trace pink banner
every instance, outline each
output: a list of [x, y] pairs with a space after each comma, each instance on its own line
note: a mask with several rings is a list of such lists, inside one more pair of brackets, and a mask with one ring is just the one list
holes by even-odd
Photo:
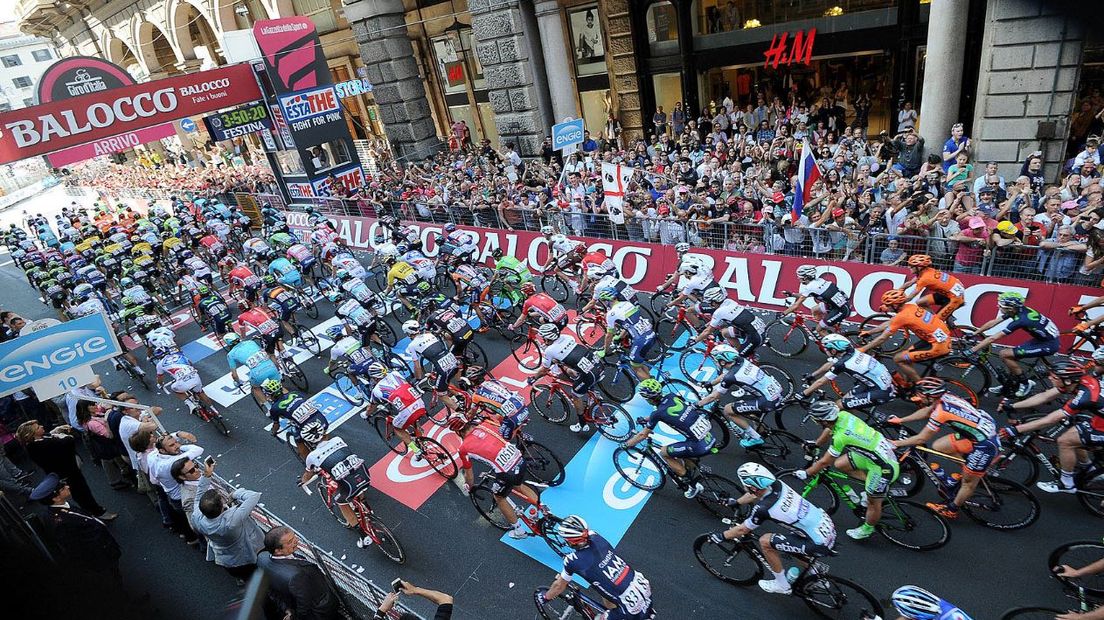
[[172, 136], [176, 133], [174, 123], [170, 122], [120, 135], [102, 139], [61, 150], [46, 156], [52, 167], [59, 168], [102, 155], [116, 153], [131, 149], [137, 146]]
[[[702, 256], [712, 265], [715, 278], [734, 298], [749, 306], [778, 310], [785, 307], [785, 291], [796, 291], [799, 287], [795, 271], [801, 265], [820, 266], [853, 301], [855, 313], [851, 318], [856, 321], [878, 312], [881, 294], [892, 287], [900, 287], [909, 277], [907, 269], [853, 262], [834, 262], [791, 256], [743, 253], [695, 248], [691, 252]], [[966, 286], [965, 303], [954, 315], [959, 324], [980, 325], [995, 317], [997, 296], [1004, 291], [1016, 291], [1026, 295], [1028, 305], [1054, 320], [1064, 332], [1070, 330], [1077, 322], [1067, 313], [1072, 306], [1082, 304], [1104, 293], [1101, 289], [967, 274], [955, 274]], [[587, 242], [591, 250], [603, 250], [613, 259], [625, 281], [639, 290], [652, 292], [676, 269], [678, 260], [674, 247], [651, 243], [572, 237]], [[491, 262], [490, 251], [501, 247], [504, 252], [528, 263], [535, 271], [545, 264], [548, 254], [546, 243], [542, 235], [533, 232], [461, 227], [479, 235], [482, 262]], [[353, 248], [368, 249], [377, 226], [374, 218], [336, 216], [332, 218], [342, 236]], [[435, 236], [443, 232], [440, 225], [414, 223], [420, 232], [428, 256], [436, 256]], [[289, 213], [289, 224], [306, 227], [305, 214]]]

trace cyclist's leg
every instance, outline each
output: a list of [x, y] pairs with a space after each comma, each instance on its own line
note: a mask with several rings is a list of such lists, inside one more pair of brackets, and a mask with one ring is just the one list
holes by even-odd
[[750, 395], [739, 398], [728, 405], [723, 409], [723, 413], [736, 424], [738, 433], [742, 436], [741, 445], [746, 448], [761, 444], [762, 440], [758, 432], [745, 416], [739, 414], [762, 413], [767, 401], [761, 397]]
[[818, 323], [818, 332], [822, 335], [834, 332], [838, 332], [839, 326], [851, 313], [850, 307], [835, 307], [830, 310], [826, 308], [822, 303], [819, 307], [825, 309]]
[[586, 404], [584, 400], [587, 396], [594, 388], [598, 381], [597, 371], [589, 373], [581, 373], [573, 380], [569, 394], [575, 407], [578, 418], [578, 423], [581, 427], [586, 424], [583, 420], [583, 415], [586, 410]]
[[945, 297], [941, 295], [939, 300], [946, 299], [938, 313], [938, 316], [948, 322], [948, 326], [951, 323], [953, 314], [956, 310], [964, 305], [965, 301], [964, 296]]
[[645, 357], [655, 345], [658, 339], [653, 331], [650, 337], [638, 338], [633, 339], [629, 350], [627, 353], [630, 365], [638, 378], [642, 381], [650, 377], [650, 371], [651, 367], [647, 362]]
[[497, 506], [508, 523], [516, 528], [519, 522], [517, 514], [508, 498], [513, 487], [521, 483], [520, 466], [518, 467], [516, 477], [508, 475], [512, 472], [496, 473], [491, 480], [491, 490]]

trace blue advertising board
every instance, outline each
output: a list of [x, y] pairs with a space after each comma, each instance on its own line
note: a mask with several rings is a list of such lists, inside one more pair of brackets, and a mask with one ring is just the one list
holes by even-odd
[[119, 355], [123, 351], [106, 316], [101, 313], [91, 315], [42, 329], [0, 344], [0, 397], [25, 388], [38, 381]]
[[555, 124], [552, 129], [552, 149], [559, 150], [569, 146], [582, 143], [584, 138], [584, 124], [582, 119], [576, 119]]

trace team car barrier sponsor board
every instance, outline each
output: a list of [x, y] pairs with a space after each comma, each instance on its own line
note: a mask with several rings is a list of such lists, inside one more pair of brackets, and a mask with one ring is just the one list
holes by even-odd
[[[861, 320], [879, 311], [881, 295], [892, 287], [899, 287], [912, 276], [908, 269], [853, 262], [834, 262], [775, 254], [756, 254], [692, 248], [691, 253], [701, 255], [711, 267], [717, 282], [728, 291], [730, 296], [751, 307], [778, 310], [786, 307], [786, 291], [798, 291], [799, 285], [795, 271], [800, 265], [814, 265], [851, 298], [854, 311], [851, 320]], [[1104, 293], [1097, 288], [955, 273], [965, 287], [965, 304], [953, 314], [958, 324], [981, 325], [997, 315], [996, 299], [1001, 292], [1014, 291], [1025, 295], [1027, 305], [1052, 319], [1064, 333], [1073, 328], [1077, 320], [1069, 315], [1070, 309]], [[626, 282], [641, 291], [654, 291], [677, 268], [678, 258], [674, 246], [571, 236], [587, 243], [590, 251], [602, 250], [611, 257]], [[548, 247], [543, 235], [535, 232], [459, 227], [478, 236], [481, 262], [493, 262], [489, 253], [495, 248], [526, 262], [536, 274], [548, 261]], [[374, 236], [379, 227], [375, 218], [332, 216], [331, 220], [342, 238], [354, 249], [372, 249]], [[419, 230], [426, 255], [432, 257], [438, 253], [435, 237], [443, 232], [441, 225], [407, 224]], [[287, 212], [289, 226], [307, 228], [305, 213]], [[1063, 337], [1063, 346], [1069, 346], [1069, 337]], [[1095, 308], [1090, 314], [1102, 312], [1104, 308]]]

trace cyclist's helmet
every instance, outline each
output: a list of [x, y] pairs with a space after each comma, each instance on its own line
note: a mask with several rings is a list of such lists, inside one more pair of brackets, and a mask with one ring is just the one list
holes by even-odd
[[322, 441], [325, 436], [327, 428], [321, 424], [307, 424], [299, 428], [299, 438], [310, 447], [313, 449]]
[[183, 261], [194, 257], [194, 253], [188, 249], [183, 249], [179, 254], [179, 260]]
[[810, 281], [816, 277], [816, 268], [811, 265], [802, 265], [796, 269], [796, 274], [801, 281]]
[[638, 386], [638, 392], [645, 400], [652, 401], [658, 400], [661, 396], [663, 387], [662, 383], [656, 379], [652, 378], [648, 378], [640, 382]]
[[544, 323], [537, 329], [539, 337], [547, 342], [552, 342], [559, 338], [561, 330], [557, 325], [549, 323]]
[[846, 352], [853, 346], [847, 338], [838, 334], [828, 334], [823, 338], [821, 342], [823, 346], [827, 351], [836, 352]]
[[196, 291], [198, 295], [203, 296], [210, 294], [211, 290], [206, 284], [201, 284], [197, 286]]
[[603, 288], [597, 292], [596, 297], [597, 300], [602, 302], [607, 303], [613, 302], [616, 298], [616, 294], [614, 289], [608, 288]]
[[457, 228], [455, 224], [453, 223], [449, 223], [444, 226], [444, 230], [446, 233], [450, 233], [454, 232]]
[[240, 342], [240, 337], [235, 332], [230, 332], [225, 334], [222, 339], [224, 344], [227, 346], [232, 346]]
[[343, 338], [344, 334], [344, 327], [340, 325], [334, 325], [329, 328], [325, 331], [325, 335], [331, 340], [335, 342]]
[[138, 304], [137, 303], [136, 300], [130, 297], [124, 297], [122, 301], [123, 306], [127, 308], [131, 308]]
[[526, 282], [520, 285], [520, 290], [523, 295], [530, 296], [535, 294], [536, 290], [535, 285], [531, 282]]
[[383, 232], [378, 229], [373, 238], [374, 243], [377, 245], [383, 244], [386, 240], [385, 236]]
[[891, 289], [884, 293], [881, 298], [882, 303], [887, 306], [896, 306], [904, 303], [907, 297], [904, 292], [898, 289]]
[[718, 287], [714, 287], [706, 290], [703, 294], [703, 300], [709, 303], [719, 304], [727, 298], [727, 296], [722, 288]]
[[998, 297], [997, 304], [999, 308], [1003, 310], [1016, 311], [1023, 307], [1025, 299], [1022, 294], [1015, 292], [1008, 291], [1000, 294]]
[[737, 471], [737, 476], [740, 483], [749, 491], [769, 488], [777, 479], [772, 472], [764, 466], [758, 463], [752, 462], [747, 462], [740, 466]]
[[260, 387], [265, 394], [272, 396], [276, 396], [281, 394], [283, 390], [283, 386], [280, 380], [270, 378], [265, 380]]
[[937, 377], [924, 377], [914, 385], [916, 392], [922, 395], [934, 397], [944, 395], [947, 391], [946, 382], [942, 379]]
[[890, 600], [898, 612], [904, 617], [910, 620], [934, 620], [939, 617], [942, 612], [940, 604], [940, 598], [925, 590], [916, 586], [906, 585], [900, 587], [892, 593]]
[[420, 331], [420, 324], [415, 320], [409, 320], [404, 322], [401, 327], [403, 332], [408, 335], [412, 336]]
[[1074, 382], [1079, 380], [1085, 373], [1085, 369], [1080, 363], [1072, 361], [1067, 362], [1055, 365], [1051, 371], [1054, 375], [1067, 382]]
[[346, 269], [341, 268], [335, 271], [335, 277], [341, 281], [345, 281], [349, 279], [352, 274]]
[[396, 256], [389, 254], [384, 254], [382, 258], [382, 262], [387, 265], [392, 265], [397, 261]]
[[133, 286], [134, 282], [132, 278], [128, 277], [124, 277], [119, 280], [119, 288], [124, 290]]
[[917, 254], [909, 257], [908, 261], [908, 265], [914, 267], [927, 267], [932, 265], [932, 260], [931, 256], [924, 254]]
[[680, 242], [675, 245], [676, 252], [680, 255], [684, 254], [688, 252], [690, 248], [690, 244], [685, 242]]
[[382, 379], [390, 372], [387, 366], [380, 362], [373, 362], [368, 365], [366, 372], [372, 378], [378, 380]]
[[494, 248], [491, 253], [492, 258], [497, 259], [495, 260], [502, 258], [504, 254], [503, 250], [500, 248]]
[[570, 515], [560, 522], [556, 529], [557, 533], [570, 545], [581, 545], [587, 543], [589, 539], [589, 528], [585, 520], [576, 515]]
[[409, 246], [406, 244], [400, 244], [396, 246], [396, 250], [399, 255], [405, 255], [409, 250]]
[[840, 411], [839, 407], [834, 402], [827, 400], [819, 400], [813, 402], [809, 407], [808, 412], [809, 416], [817, 421], [830, 422], [836, 420]]
[[554, 233], [554, 229], [550, 226], [543, 226], [540, 230], [541, 234], [546, 236], [550, 236]]
[[341, 293], [335, 290], [331, 290], [326, 292], [326, 298], [332, 303], [337, 304], [342, 298]]
[[271, 274], [267, 274], [262, 277], [262, 282], [265, 286], [270, 287], [276, 285], [276, 281], [275, 277]]
[[727, 365], [736, 363], [740, 358], [738, 351], [733, 347], [726, 344], [721, 344], [715, 346], [710, 353], [714, 360], [719, 363]]

